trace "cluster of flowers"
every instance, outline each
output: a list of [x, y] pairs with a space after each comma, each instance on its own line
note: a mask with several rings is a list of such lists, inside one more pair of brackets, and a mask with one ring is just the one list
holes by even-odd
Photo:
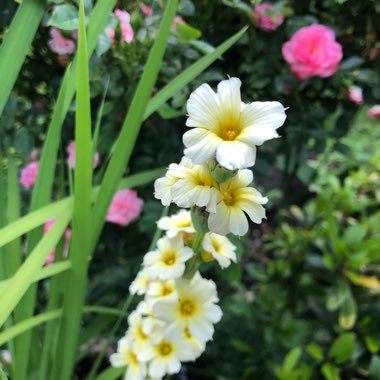
[[223, 268], [236, 261], [236, 248], [225, 235], [230, 233], [240, 236], [248, 231], [248, 218], [258, 224], [265, 216], [264, 205], [268, 200], [250, 185], [254, 176], [248, 167], [254, 166], [257, 146], [270, 139], [279, 137], [276, 131], [285, 121], [285, 109], [279, 102], [255, 102], [246, 104], [241, 101], [239, 78], [230, 78], [219, 83], [216, 94], [208, 84], [203, 84], [191, 94], [187, 104], [188, 117], [186, 125], [192, 129], [184, 134], [185, 155], [179, 164], [171, 164], [165, 176], [155, 181], [155, 195], [165, 206], [174, 203], [181, 208], [187, 208], [170, 217], [160, 218], [157, 226], [167, 234], [157, 241], [157, 249], [146, 254], [143, 261], [143, 267], [130, 287], [131, 294], [144, 295], [144, 299], [129, 316], [129, 328], [124, 337], [119, 341], [117, 351], [110, 359], [113, 366], [127, 366], [125, 380], [161, 379], [167, 374], [180, 372], [182, 362], [193, 361], [204, 351], [206, 342], [212, 339], [215, 324], [222, 318], [222, 312], [219, 306], [215, 282], [202, 278], [198, 270], [201, 263], [214, 260]]
[[[178, 214], [160, 219], [157, 227], [166, 231], [166, 235], [157, 241], [157, 249], [146, 254], [142, 268], [130, 287], [131, 294], [144, 295], [144, 299], [128, 317], [129, 328], [124, 337], [119, 341], [117, 353], [113, 354], [110, 359], [113, 366], [128, 366], [125, 378], [129, 380], [142, 380], [147, 375], [155, 379], [160, 379], [165, 375], [179, 372], [182, 362], [192, 361], [198, 358], [204, 350], [206, 342], [212, 338], [214, 331], [213, 325], [221, 319], [222, 311], [217, 304], [218, 300], [215, 282], [202, 278], [198, 271], [192, 278], [185, 278], [186, 265], [196, 256], [192, 247], [196, 231], [193, 226], [190, 211], [181, 210]], [[227, 267], [231, 261], [236, 261], [235, 247], [226, 237], [207, 232], [201, 246], [202, 258], [207, 261], [215, 259], [223, 267]]]

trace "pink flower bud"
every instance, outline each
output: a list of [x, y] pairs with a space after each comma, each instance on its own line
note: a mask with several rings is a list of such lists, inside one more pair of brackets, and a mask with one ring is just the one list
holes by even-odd
[[50, 28], [50, 33], [51, 39], [48, 41], [48, 45], [51, 50], [59, 55], [70, 54], [74, 53], [75, 49], [75, 44], [72, 40], [64, 38], [63, 36], [58, 29], [54, 28]]
[[269, 4], [265, 3], [260, 3], [255, 7], [254, 12], [254, 22], [257, 27], [265, 31], [274, 31], [279, 26], [283, 23], [284, 19], [283, 15], [276, 13], [275, 7]]

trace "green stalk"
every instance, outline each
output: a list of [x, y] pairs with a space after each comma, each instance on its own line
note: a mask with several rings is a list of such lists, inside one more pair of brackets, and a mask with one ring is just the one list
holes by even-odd
[[83, 0], [80, 0], [78, 47], [78, 61], [76, 83], [77, 88], [75, 137], [76, 147], [76, 162], [74, 176], [74, 197], [72, 249], [70, 251], [70, 260], [72, 265], [66, 279], [66, 287], [64, 295], [63, 313], [53, 366], [52, 379], [70, 380], [73, 371], [82, 312], [87, 282], [87, 274], [90, 252], [91, 226], [92, 217], [91, 206], [92, 174], [92, 143], [90, 97], [87, 43]]
[[19, 72], [23, 64], [45, 10], [45, 0], [24, 0], [17, 11], [16, 15], [13, 19], [8, 32], [6, 33], [0, 49], [0, 76], [2, 79], [2, 84], [0, 90], [0, 115], [1, 115], [16, 80]]

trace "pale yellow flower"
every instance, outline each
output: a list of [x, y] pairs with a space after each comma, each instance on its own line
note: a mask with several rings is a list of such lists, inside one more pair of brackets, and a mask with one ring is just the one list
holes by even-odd
[[265, 210], [262, 205], [267, 204], [268, 198], [264, 197], [255, 189], [247, 186], [253, 181], [253, 176], [250, 170], [245, 169], [240, 171], [233, 177], [220, 185], [220, 191], [222, 195], [222, 200], [217, 204], [215, 213], [210, 213], [208, 220], [209, 231], [222, 235], [230, 233], [240, 236], [244, 235], [248, 230], [248, 222], [246, 214], [254, 223], [260, 223], [265, 216]]
[[122, 367], [127, 366], [127, 370], [124, 379], [127, 380], [144, 380], [146, 376], [147, 372], [147, 368], [146, 363], [139, 360], [135, 351], [133, 342], [128, 338], [130, 337], [125, 336], [119, 340], [118, 345], [117, 352], [110, 356], [110, 361], [113, 367]]
[[233, 245], [227, 237], [213, 233], [207, 233], [204, 238], [202, 245], [203, 250], [202, 253], [202, 258], [206, 261], [216, 260], [223, 269], [229, 266], [231, 262], [236, 262], [237, 258], [235, 253], [236, 249], [235, 245]]
[[169, 280], [178, 278], [185, 272], [185, 263], [189, 258], [193, 256], [193, 251], [190, 247], [185, 247], [181, 236], [178, 235], [171, 239], [164, 237], [158, 240], [157, 245], [157, 250], [147, 253], [144, 258], [144, 266], [148, 274], [154, 279]]
[[192, 222], [190, 211], [185, 210], [181, 210], [176, 214], [172, 215], [169, 217], [163, 217], [159, 220], [157, 224], [159, 229], [165, 230], [168, 237], [171, 238], [175, 237], [178, 234], [194, 234], [195, 232]]
[[285, 121], [285, 108], [278, 102], [256, 102], [245, 104], [241, 102], [240, 87], [242, 82], [237, 78], [230, 78], [219, 83], [216, 94], [207, 83], [202, 85], [191, 94], [187, 104], [188, 119], [186, 125], [193, 128], [184, 134], [183, 141], [186, 147], [185, 156], [189, 157], [195, 164], [203, 164], [215, 158], [219, 164], [230, 170], [247, 168], [255, 164], [256, 147], [269, 139], [279, 137], [276, 131]]
[[204, 279], [197, 273], [192, 280], [188, 280], [181, 278], [176, 281], [177, 297], [165, 300], [160, 300], [154, 303], [153, 308], [153, 314], [159, 319], [168, 323], [167, 334], [171, 337], [181, 336], [187, 327], [191, 335], [202, 342], [205, 342], [211, 339], [214, 332], [213, 324], [217, 323], [221, 318], [222, 312], [219, 306], [214, 303], [218, 301], [215, 282]]

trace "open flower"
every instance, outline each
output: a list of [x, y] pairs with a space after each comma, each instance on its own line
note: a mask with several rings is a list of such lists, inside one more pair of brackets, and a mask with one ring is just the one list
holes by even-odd
[[216, 94], [207, 83], [199, 87], [191, 94], [187, 104], [188, 119], [185, 124], [192, 129], [184, 134], [183, 141], [186, 147], [184, 154], [197, 164], [202, 164], [215, 158], [220, 165], [230, 170], [246, 168], [254, 165], [256, 156], [256, 147], [273, 138], [279, 137], [276, 131], [285, 121], [285, 108], [278, 102], [255, 102], [247, 104], [242, 103], [240, 93], [241, 81], [237, 78], [230, 78], [219, 83]]
[[139, 361], [136, 353], [134, 349], [134, 344], [129, 337], [125, 336], [120, 339], [118, 343], [117, 352], [110, 356], [110, 361], [113, 367], [120, 367], [127, 366], [127, 371], [124, 378], [126, 380], [144, 380], [147, 372], [146, 363]]
[[181, 236], [178, 235], [171, 239], [164, 237], [158, 240], [157, 245], [158, 249], [147, 253], [144, 258], [144, 266], [148, 274], [153, 278], [157, 278], [163, 280], [169, 280], [178, 278], [185, 272], [185, 263], [189, 258], [193, 256], [193, 251], [190, 247], [185, 247]]
[[59, 30], [55, 28], [51, 28], [50, 31], [50, 40], [48, 41], [48, 45], [51, 50], [56, 53], [61, 55], [74, 53], [75, 49], [75, 44], [72, 40], [64, 38], [60, 31]]
[[218, 301], [216, 290], [216, 286], [213, 281], [204, 279], [198, 273], [190, 280], [181, 278], [176, 281], [177, 298], [173, 298], [157, 301], [153, 306], [153, 314], [158, 318], [168, 323], [168, 336], [181, 336], [187, 327], [191, 335], [202, 342], [205, 342], [211, 339], [214, 332], [213, 324], [218, 323], [222, 316], [222, 312], [219, 306], [214, 303]]
[[39, 161], [33, 161], [25, 166], [21, 171], [20, 179], [20, 183], [24, 188], [28, 189], [32, 189], [35, 183], [37, 177], [39, 166]]
[[306, 79], [315, 76], [325, 78], [333, 75], [338, 69], [343, 56], [342, 47], [335, 39], [335, 34], [331, 29], [323, 25], [315, 24], [300, 28], [282, 48], [282, 54], [284, 58], [291, 66], [291, 70], [298, 79]]
[[143, 204], [143, 200], [137, 196], [136, 190], [130, 189], [124, 189], [116, 192], [114, 196], [106, 216], [106, 221], [122, 226], [126, 226], [131, 223], [137, 220], [140, 216]]
[[[207, 164], [201, 165], [182, 165], [180, 164], [172, 168], [174, 174], [178, 179], [173, 185], [171, 191], [173, 201], [180, 207], [190, 208], [195, 205], [199, 207], [206, 207], [211, 212], [215, 212], [216, 204], [220, 198], [220, 194], [217, 188], [218, 184], [212, 176], [209, 168]], [[181, 162], [182, 163], [187, 160], [191, 161], [185, 157]]]
[[181, 361], [189, 361], [189, 344], [185, 339], [175, 338], [165, 336], [157, 345], [153, 346], [152, 352], [146, 351], [139, 355], [140, 360], [148, 362], [148, 371], [149, 375], [155, 378], [161, 378], [168, 374], [174, 374], [179, 372], [181, 368]]
[[182, 210], [176, 214], [172, 215], [169, 217], [162, 217], [158, 222], [158, 228], [165, 230], [168, 237], [172, 238], [180, 234], [193, 234], [196, 232], [193, 226], [190, 212], [186, 210]]
[[236, 247], [231, 243], [227, 237], [223, 236], [213, 233], [207, 233], [204, 238], [202, 245], [203, 250], [202, 253], [202, 258], [206, 261], [216, 260], [223, 269], [229, 266], [231, 262], [236, 262]]
[[268, 198], [264, 197], [255, 189], [247, 186], [253, 181], [253, 175], [251, 171], [247, 169], [240, 171], [233, 177], [220, 185], [220, 191], [222, 195], [222, 200], [217, 204], [215, 213], [210, 213], [208, 220], [208, 224], [210, 231], [221, 235], [225, 235], [231, 232], [236, 235], [241, 236], [245, 234], [248, 230], [248, 221], [246, 215], [255, 223], [260, 223], [265, 216], [265, 210], [262, 205], [267, 204]]

